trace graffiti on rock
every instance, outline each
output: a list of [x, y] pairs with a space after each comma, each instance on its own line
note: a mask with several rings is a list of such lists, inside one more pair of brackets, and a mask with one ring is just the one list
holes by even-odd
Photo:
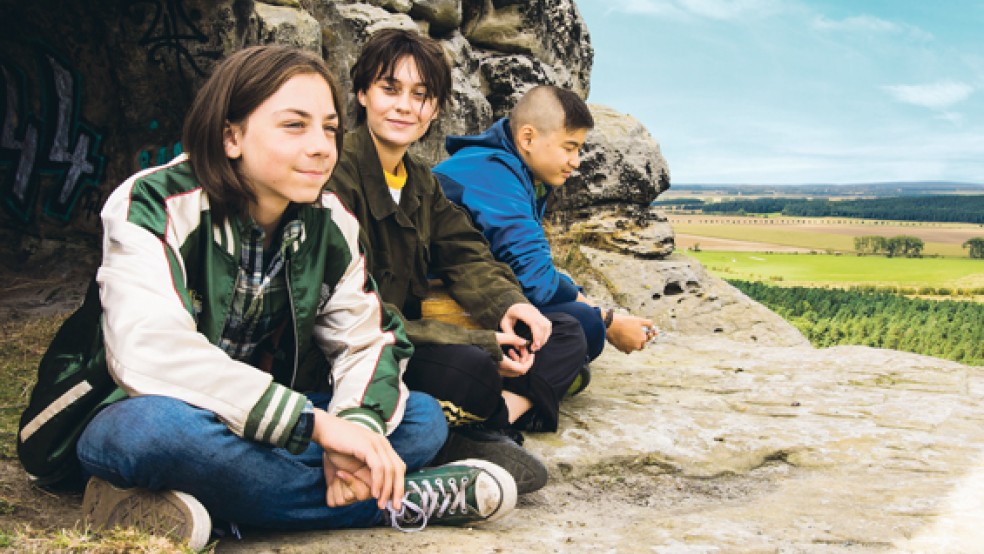
[[160, 64], [172, 64], [177, 73], [184, 78], [186, 66], [198, 76], [206, 75], [197, 58], [202, 57], [213, 61], [222, 57], [222, 49], [209, 50], [201, 48], [208, 43], [208, 38], [198, 27], [196, 22], [201, 19], [201, 13], [197, 10], [186, 10], [181, 0], [128, 0], [126, 10], [130, 20], [137, 25], [146, 25], [138, 44], [147, 47], [148, 61]]
[[38, 113], [33, 112], [29, 103], [27, 75], [22, 69], [0, 59], [0, 76], [3, 82], [0, 88], [0, 103], [3, 107], [0, 137], [0, 195], [6, 208], [25, 223], [32, 219], [42, 188], [48, 189], [44, 199], [43, 213], [60, 220], [68, 221], [77, 202], [85, 189], [98, 186], [102, 176], [105, 158], [98, 154], [102, 136], [81, 120], [81, 77], [56, 55], [38, 46], [40, 84]]

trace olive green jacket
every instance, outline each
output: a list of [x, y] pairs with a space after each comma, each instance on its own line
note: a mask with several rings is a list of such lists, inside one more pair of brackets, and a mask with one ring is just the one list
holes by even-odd
[[[482, 234], [474, 228], [467, 213], [446, 199], [440, 186], [428, 167], [408, 154], [403, 159], [408, 177], [398, 206], [387, 189], [379, 157], [368, 129], [364, 124], [345, 137], [344, 148], [328, 186], [354, 214], [360, 223], [362, 239], [369, 258], [370, 270], [383, 301], [399, 309], [404, 317], [407, 334], [412, 344], [470, 344], [483, 347], [498, 361], [503, 357], [494, 333], [507, 309], [515, 303], [528, 303], [509, 266], [494, 259]], [[442, 279], [447, 286], [449, 294], [466, 310], [482, 329], [474, 330], [443, 322], [421, 319], [421, 302], [428, 294], [428, 275]]]

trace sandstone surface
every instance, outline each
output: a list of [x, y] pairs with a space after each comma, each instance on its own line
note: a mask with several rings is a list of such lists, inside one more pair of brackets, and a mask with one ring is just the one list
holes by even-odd
[[[432, 527], [413, 535], [385, 529], [298, 533], [247, 532], [243, 541], [223, 539], [217, 552], [355, 552], [424, 549], [436, 552], [621, 552], [700, 553], [723, 552], [979, 552], [984, 504], [984, 369], [907, 353], [849, 346], [818, 350], [779, 317], [708, 273], [695, 261], [678, 253], [666, 260], [648, 260], [582, 246], [597, 274], [586, 282], [589, 294], [601, 303], [653, 318], [664, 334], [643, 351], [626, 356], [610, 348], [592, 365], [593, 379], [587, 391], [563, 404], [559, 433], [527, 435], [527, 446], [546, 461], [552, 476], [546, 488], [522, 498], [515, 513], [496, 524], [465, 529]], [[92, 258], [80, 256], [80, 247], [47, 242], [33, 245], [35, 263], [28, 268], [4, 263], [0, 315], [22, 319], [68, 310], [79, 299]], [[79, 523], [81, 499], [33, 491], [15, 460], [0, 460], [0, 486], [9, 505], [32, 507], [0, 516], [0, 527], [27, 520], [45, 528], [74, 527]]]
[[[528, 435], [527, 445], [547, 462], [552, 479], [543, 490], [523, 497], [514, 515], [494, 524], [465, 530], [433, 527], [411, 536], [388, 530], [253, 535], [242, 543], [222, 544], [218, 551], [284, 552], [428, 549], [439, 552], [628, 552], [693, 553], [852, 552], [979, 553], [984, 515], [984, 369], [918, 355], [856, 346], [815, 349], [781, 319], [682, 256], [668, 262], [589, 251], [609, 280], [607, 289], [593, 283], [590, 292], [602, 300], [613, 292], [633, 311], [653, 317], [667, 333], [643, 351], [626, 356], [610, 348], [592, 365], [593, 379], [587, 391], [563, 404], [559, 433]], [[683, 291], [653, 300], [649, 292], [682, 282]]]

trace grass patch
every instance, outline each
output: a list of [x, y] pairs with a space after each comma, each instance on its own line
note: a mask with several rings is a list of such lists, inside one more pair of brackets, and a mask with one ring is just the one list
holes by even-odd
[[35, 383], [38, 363], [56, 331], [68, 314], [25, 321], [7, 321], [0, 324], [0, 459], [16, 459], [16, 435], [20, 415], [26, 406], [29, 395]]
[[984, 287], [984, 261], [965, 258], [889, 258], [878, 256], [787, 254], [770, 254], [766, 253], [701, 251], [686, 253], [698, 260], [710, 271], [724, 278], [780, 283], [784, 285], [816, 286], [826, 284], [837, 286], [866, 285], [897, 286], [919, 288], [923, 287], [959, 289], [972, 289]]
[[[194, 551], [162, 537], [148, 535], [131, 529], [116, 529], [97, 533], [87, 529], [69, 528], [53, 528], [37, 525], [31, 514], [46, 508], [35, 499], [30, 499], [21, 492], [26, 487], [5, 483], [0, 485], [0, 550], [19, 552], [147, 553], [190, 553]], [[19, 419], [35, 383], [37, 366], [50, 341], [68, 314], [35, 319], [7, 321], [0, 323], [0, 457], [5, 463], [19, 464], [16, 458], [16, 436]], [[62, 498], [52, 497], [43, 502], [61, 502]], [[215, 545], [210, 545], [203, 552], [213, 552]]]
[[[190, 554], [198, 552], [164, 537], [147, 535], [131, 529], [114, 529], [97, 533], [86, 530], [70, 529], [61, 529], [54, 532], [33, 528], [27, 524], [15, 529], [0, 532], [0, 547], [20, 552], [80, 552], [100, 554], [135, 553], [153, 554], [176, 553]], [[214, 552], [214, 544], [199, 552]]]

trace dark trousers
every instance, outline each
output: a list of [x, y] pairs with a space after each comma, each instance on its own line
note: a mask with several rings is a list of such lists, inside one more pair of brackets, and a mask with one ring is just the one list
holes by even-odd
[[552, 314], [563, 313], [571, 315], [580, 323], [587, 341], [588, 360], [593, 360], [599, 356], [605, 347], [606, 337], [606, 330], [600, 309], [578, 301], [567, 302], [548, 305], [538, 306], [539, 310], [548, 317]]
[[410, 389], [428, 393], [439, 401], [451, 427], [481, 422], [489, 429], [501, 429], [509, 426], [507, 409], [501, 391], [506, 390], [529, 399], [533, 405], [531, 412], [523, 421], [537, 420], [536, 431], [556, 431], [560, 401], [586, 361], [587, 346], [581, 326], [575, 318], [563, 313], [546, 314], [552, 322], [552, 332], [550, 338], [541, 350], [536, 353], [533, 365], [528, 374], [513, 378], [503, 378], [498, 372], [498, 363], [482, 348], [471, 345], [415, 345], [415, 351], [409, 362], [404, 379]]

